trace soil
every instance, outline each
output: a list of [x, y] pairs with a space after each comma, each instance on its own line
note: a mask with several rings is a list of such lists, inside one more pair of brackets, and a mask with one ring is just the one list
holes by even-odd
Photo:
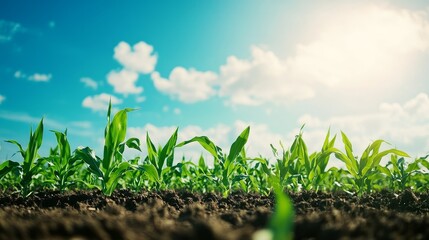
[[[208, 240], [251, 239], [254, 232], [267, 226], [274, 206], [274, 197], [237, 192], [225, 198], [213, 193], [200, 194], [183, 191], [168, 191], [135, 193], [125, 190], [118, 190], [110, 197], [103, 196], [99, 191], [76, 191], [63, 193], [51, 191], [37, 193], [27, 199], [13, 193], [0, 193], [0, 239], [113, 239], [117, 240], [124, 239], [203, 239]], [[296, 212], [294, 231], [294, 239], [429, 239], [429, 193], [414, 193], [410, 191], [395, 194], [387, 191], [359, 197], [344, 193], [322, 193], [310, 192], [290, 193]]]

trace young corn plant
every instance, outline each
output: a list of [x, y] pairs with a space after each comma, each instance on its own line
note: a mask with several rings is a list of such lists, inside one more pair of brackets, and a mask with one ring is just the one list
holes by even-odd
[[148, 155], [144, 161], [143, 165], [139, 166], [139, 169], [144, 172], [151, 181], [155, 183], [155, 188], [158, 189], [163, 188], [167, 186], [171, 183], [171, 179], [174, 168], [173, 164], [174, 156], [174, 150], [177, 140], [178, 134], [178, 130], [177, 128], [165, 145], [164, 147], [159, 146], [157, 150], [147, 132], [146, 137], [146, 143], [147, 147]]
[[406, 164], [405, 160], [402, 156], [399, 159], [397, 155], [392, 154], [390, 160], [385, 167], [379, 165], [379, 171], [386, 175], [389, 180], [389, 188], [396, 190], [400, 190], [402, 191], [409, 187], [413, 187], [411, 180], [415, 174], [421, 174], [422, 172], [420, 166], [424, 161], [425, 158], [417, 158], [412, 163]]
[[[330, 130], [328, 130], [327, 134], [324, 141], [322, 148], [320, 152], [315, 152], [309, 156], [308, 155], [308, 160], [305, 160], [305, 168], [308, 175], [306, 187], [307, 190], [316, 190], [325, 189], [329, 187], [329, 185], [325, 185], [330, 170], [326, 170], [331, 154], [337, 154], [338, 150], [334, 148], [336, 137], [335, 135], [331, 140], [330, 138]], [[304, 147], [303, 153], [304, 159], [307, 159], [306, 152], [306, 146], [303, 140], [301, 138], [303, 149]]]
[[18, 187], [23, 197], [28, 197], [33, 193], [34, 183], [34, 177], [42, 171], [44, 170], [44, 160], [39, 156], [38, 151], [40, 149], [43, 139], [43, 118], [39, 124], [35, 131], [30, 130], [30, 137], [27, 149], [25, 151], [21, 145], [17, 141], [11, 140], [5, 141], [14, 144], [19, 148], [19, 152], [23, 158], [22, 164], [9, 160], [5, 162], [0, 165], [0, 179], [10, 172], [17, 170], [19, 177], [19, 185]]
[[205, 149], [214, 157], [214, 168], [212, 174], [213, 179], [219, 187], [220, 191], [223, 193], [223, 197], [229, 195], [233, 185], [247, 177], [243, 175], [237, 174], [237, 171], [240, 167], [239, 161], [240, 155], [248, 139], [250, 131], [250, 127], [247, 127], [237, 138], [231, 146], [228, 154], [223, 154], [222, 149], [213, 143], [208, 137], [204, 136], [198, 136], [186, 141], [180, 143], [175, 147], [180, 147], [193, 142], [197, 142]]
[[67, 129], [64, 133], [56, 131], [51, 131], [55, 134], [57, 142], [57, 146], [56, 148], [47, 159], [47, 163], [50, 171], [52, 171], [54, 178], [54, 187], [61, 191], [65, 191], [71, 187], [76, 185], [76, 181], [72, 178], [78, 171], [78, 169], [83, 165], [83, 161], [76, 158], [71, 155], [70, 145], [67, 138]]
[[340, 160], [344, 162], [348, 171], [352, 176], [352, 180], [354, 184], [358, 191], [358, 195], [360, 195], [364, 192], [371, 193], [372, 185], [373, 181], [380, 177], [379, 167], [381, 159], [385, 156], [389, 154], [395, 154], [399, 156], [405, 157], [409, 157], [408, 153], [395, 149], [389, 149], [384, 151], [380, 151], [381, 144], [386, 141], [380, 140], [376, 140], [366, 148], [359, 159], [353, 155], [353, 150], [352, 145], [346, 135], [341, 131], [342, 136], [342, 140], [344, 144], [345, 149], [345, 153], [339, 151], [334, 154]]
[[111, 118], [111, 104], [109, 103], [107, 115], [107, 124], [105, 130], [105, 139], [103, 157], [102, 159], [95, 155], [94, 151], [88, 147], [82, 148], [78, 148], [75, 152], [76, 159], [81, 159], [88, 165], [88, 169], [96, 179], [96, 185], [92, 185], [91, 183], [86, 183], [90, 187], [95, 187], [102, 191], [106, 195], [110, 196], [116, 188], [119, 181], [123, 176], [125, 172], [129, 171], [133, 166], [128, 162], [124, 162], [122, 156], [126, 146], [140, 151], [140, 143], [138, 138], [131, 138], [125, 141], [127, 124], [127, 113], [133, 110], [128, 108], [121, 110], [115, 114], [112, 121]]

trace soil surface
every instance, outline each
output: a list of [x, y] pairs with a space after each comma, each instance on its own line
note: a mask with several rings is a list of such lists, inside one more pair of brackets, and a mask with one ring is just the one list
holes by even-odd
[[[199, 194], [182, 191], [170, 191], [134, 193], [121, 189], [108, 198], [98, 191], [79, 191], [63, 193], [51, 191], [37, 193], [25, 200], [17, 194], [0, 193], [0, 239], [107, 239], [117, 240], [124, 239], [202, 239], [206, 240], [251, 239], [254, 232], [265, 227], [269, 221], [274, 205], [274, 196], [263, 196], [236, 192], [225, 198], [213, 193]], [[294, 231], [294, 239], [429, 239], [429, 194], [407, 191], [397, 194], [387, 191], [359, 197], [344, 193], [322, 193], [310, 192], [290, 193], [296, 212]]]

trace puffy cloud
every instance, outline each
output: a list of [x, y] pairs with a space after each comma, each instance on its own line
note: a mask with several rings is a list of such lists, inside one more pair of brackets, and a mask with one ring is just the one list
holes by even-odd
[[95, 90], [98, 88], [98, 83], [94, 80], [88, 77], [84, 77], [80, 79], [80, 82], [84, 83], [85, 86], [91, 88]]
[[143, 91], [143, 87], [138, 87], [135, 85], [137, 80], [138, 80], [138, 73], [135, 72], [130, 70], [124, 69], [122, 69], [122, 70], [118, 72], [113, 70], [114, 71], [109, 72], [108, 77], [107, 75], [108, 81], [108, 83], [114, 87], [114, 91], [117, 93], [125, 94], [138, 94], [142, 92]]
[[121, 104], [122, 100], [112, 95], [105, 93], [100, 93], [102, 94], [92, 96], [88, 96], [83, 100], [82, 105], [84, 107], [92, 109], [94, 111], [107, 111], [109, 103], [110, 100], [113, 107], [113, 105]]
[[0, 43], [5, 42], [11, 41], [17, 32], [24, 32], [25, 30], [21, 25], [21, 24], [14, 22], [3, 20], [0, 19]]
[[310, 115], [304, 115], [297, 121], [301, 124], [306, 124], [304, 131], [306, 137], [309, 141], [309, 146], [313, 146], [317, 143], [321, 144], [328, 128], [331, 125], [333, 132], [343, 131], [350, 137], [357, 154], [361, 154], [368, 144], [377, 139], [383, 139], [405, 151], [409, 151], [410, 155], [418, 156], [429, 153], [429, 98], [426, 93], [422, 93], [402, 104], [398, 103], [383, 103], [379, 105], [379, 111], [374, 113], [337, 116], [325, 119]]
[[7, 98], [2, 95], [0, 95], [0, 104]]
[[286, 64], [271, 51], [265, 50], [254, 45], [251, 50], [252, 56], [251, 60], [241, 59], [234, 56], [228, 57], [226, 64], [220, 67], [220, 88], [219, 92], [220, 96], [227, 98], [227, 102], [236, 105], [258, 105], [269, 102], [272, 103], [285, 103], [309, 98], [314, 96], [314, 91], [306, 82], [298, 81], [289, 77]]
[[217, 77], [215, 73], [209, 71], [203, 72], [198, 71], [194, 69], [186, 69], [182, 67], [175, 67], [171, 72], [168, 79], [162, 78], [158, 72], [152, 72], [151, 77], [155, 86], [158, 90], [174, 98], [176, 98], [183, 102], [188, 103], [194, 103], [194, 102], [206, 100], [211, 97], [216, 93], [213, 87], [215, 83]]
[[360, 4], [353, 8], [335, 9], [332, 15], [328, 12], [321, 17], [314, 16], [310, 41], [297, 43], [293, 53], [281, 59], [278, 53], [255, 45], [251, 49], [251, 57], [247, 59], [230, 55], [216, 74], [212, 72], [204, 78], [196, 69], [187, 70], [181, 67], [174, 68], [168, 79], [162, 78], [157, 71], [152, 74], [155, 86], [160, 91], [188, 103], [202, 101], [217, 95], [232, 105], [284, 104], [319, 97], [331, 98], [332, 95], [341, 96], [350, 101], [356, 101], [358, 93], [365, 91], [368, 100], [386, 93], [378, 90], [388, 85], [392, 89], [399, 89], [412, 73], [412, 67], [418, 66], [415, 62], [420, 53], [426, 53], [429, 48], [429, 13], [425, 11], [416, 11], [394, 7], [389, 5]]
[[46, 74], [34, 73], [34, 74], [29, 76], [28, 79], [28, 80], [38, 82], [49, 82], [51, 80], [52, 76], [51, 74]]
[[23, 72], [18, 70], [14, 73], [14, 77], [18, 79], [26, 79], [30, 81], [39, 82], [48, 82], [51, 80], [52, 76], [52, 74], [47, 74], [35, 73], [31, 75], [26, 75], [28, 74], [24, 73]]
[[114, 49], [114, 58], [127, 69], [145, 74], [151, 73], [154, 69], [157, 62], [157, 57], [156, 53], [153, 53], [153, 47], [145, 42], [139, 42], [132, 47], [126, 42], [122, 41]]

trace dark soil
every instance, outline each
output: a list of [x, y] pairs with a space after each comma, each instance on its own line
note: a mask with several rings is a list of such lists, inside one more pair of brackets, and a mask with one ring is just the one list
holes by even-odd
[[[202, 239], [206, 240], [251, 239], [254, 232], [266, 226], [271, 215], [274, 204], [274, 196], [262, 196], [255, 194], [235, 193], [226, 198], [211, 193], [198, 194], [181, 191], [143, 192], [138, 194], [123, 190], [115, 192], [111, 197], [106, 197], [96, 191], [77, 191], [63, 194], [51, 191], [38, 193], [27, 199], [23, 199], [17, 194], [0, 194], [0, 239], [128, 239]], [[312, 192], [290, 193], [296, 212], [294, 233], [295, 239], [429, 239], [429, 193], [415, 193], [408, 191], [398, 194], [387, 191], [357, 198], [346, 193], [318, 193]]]

